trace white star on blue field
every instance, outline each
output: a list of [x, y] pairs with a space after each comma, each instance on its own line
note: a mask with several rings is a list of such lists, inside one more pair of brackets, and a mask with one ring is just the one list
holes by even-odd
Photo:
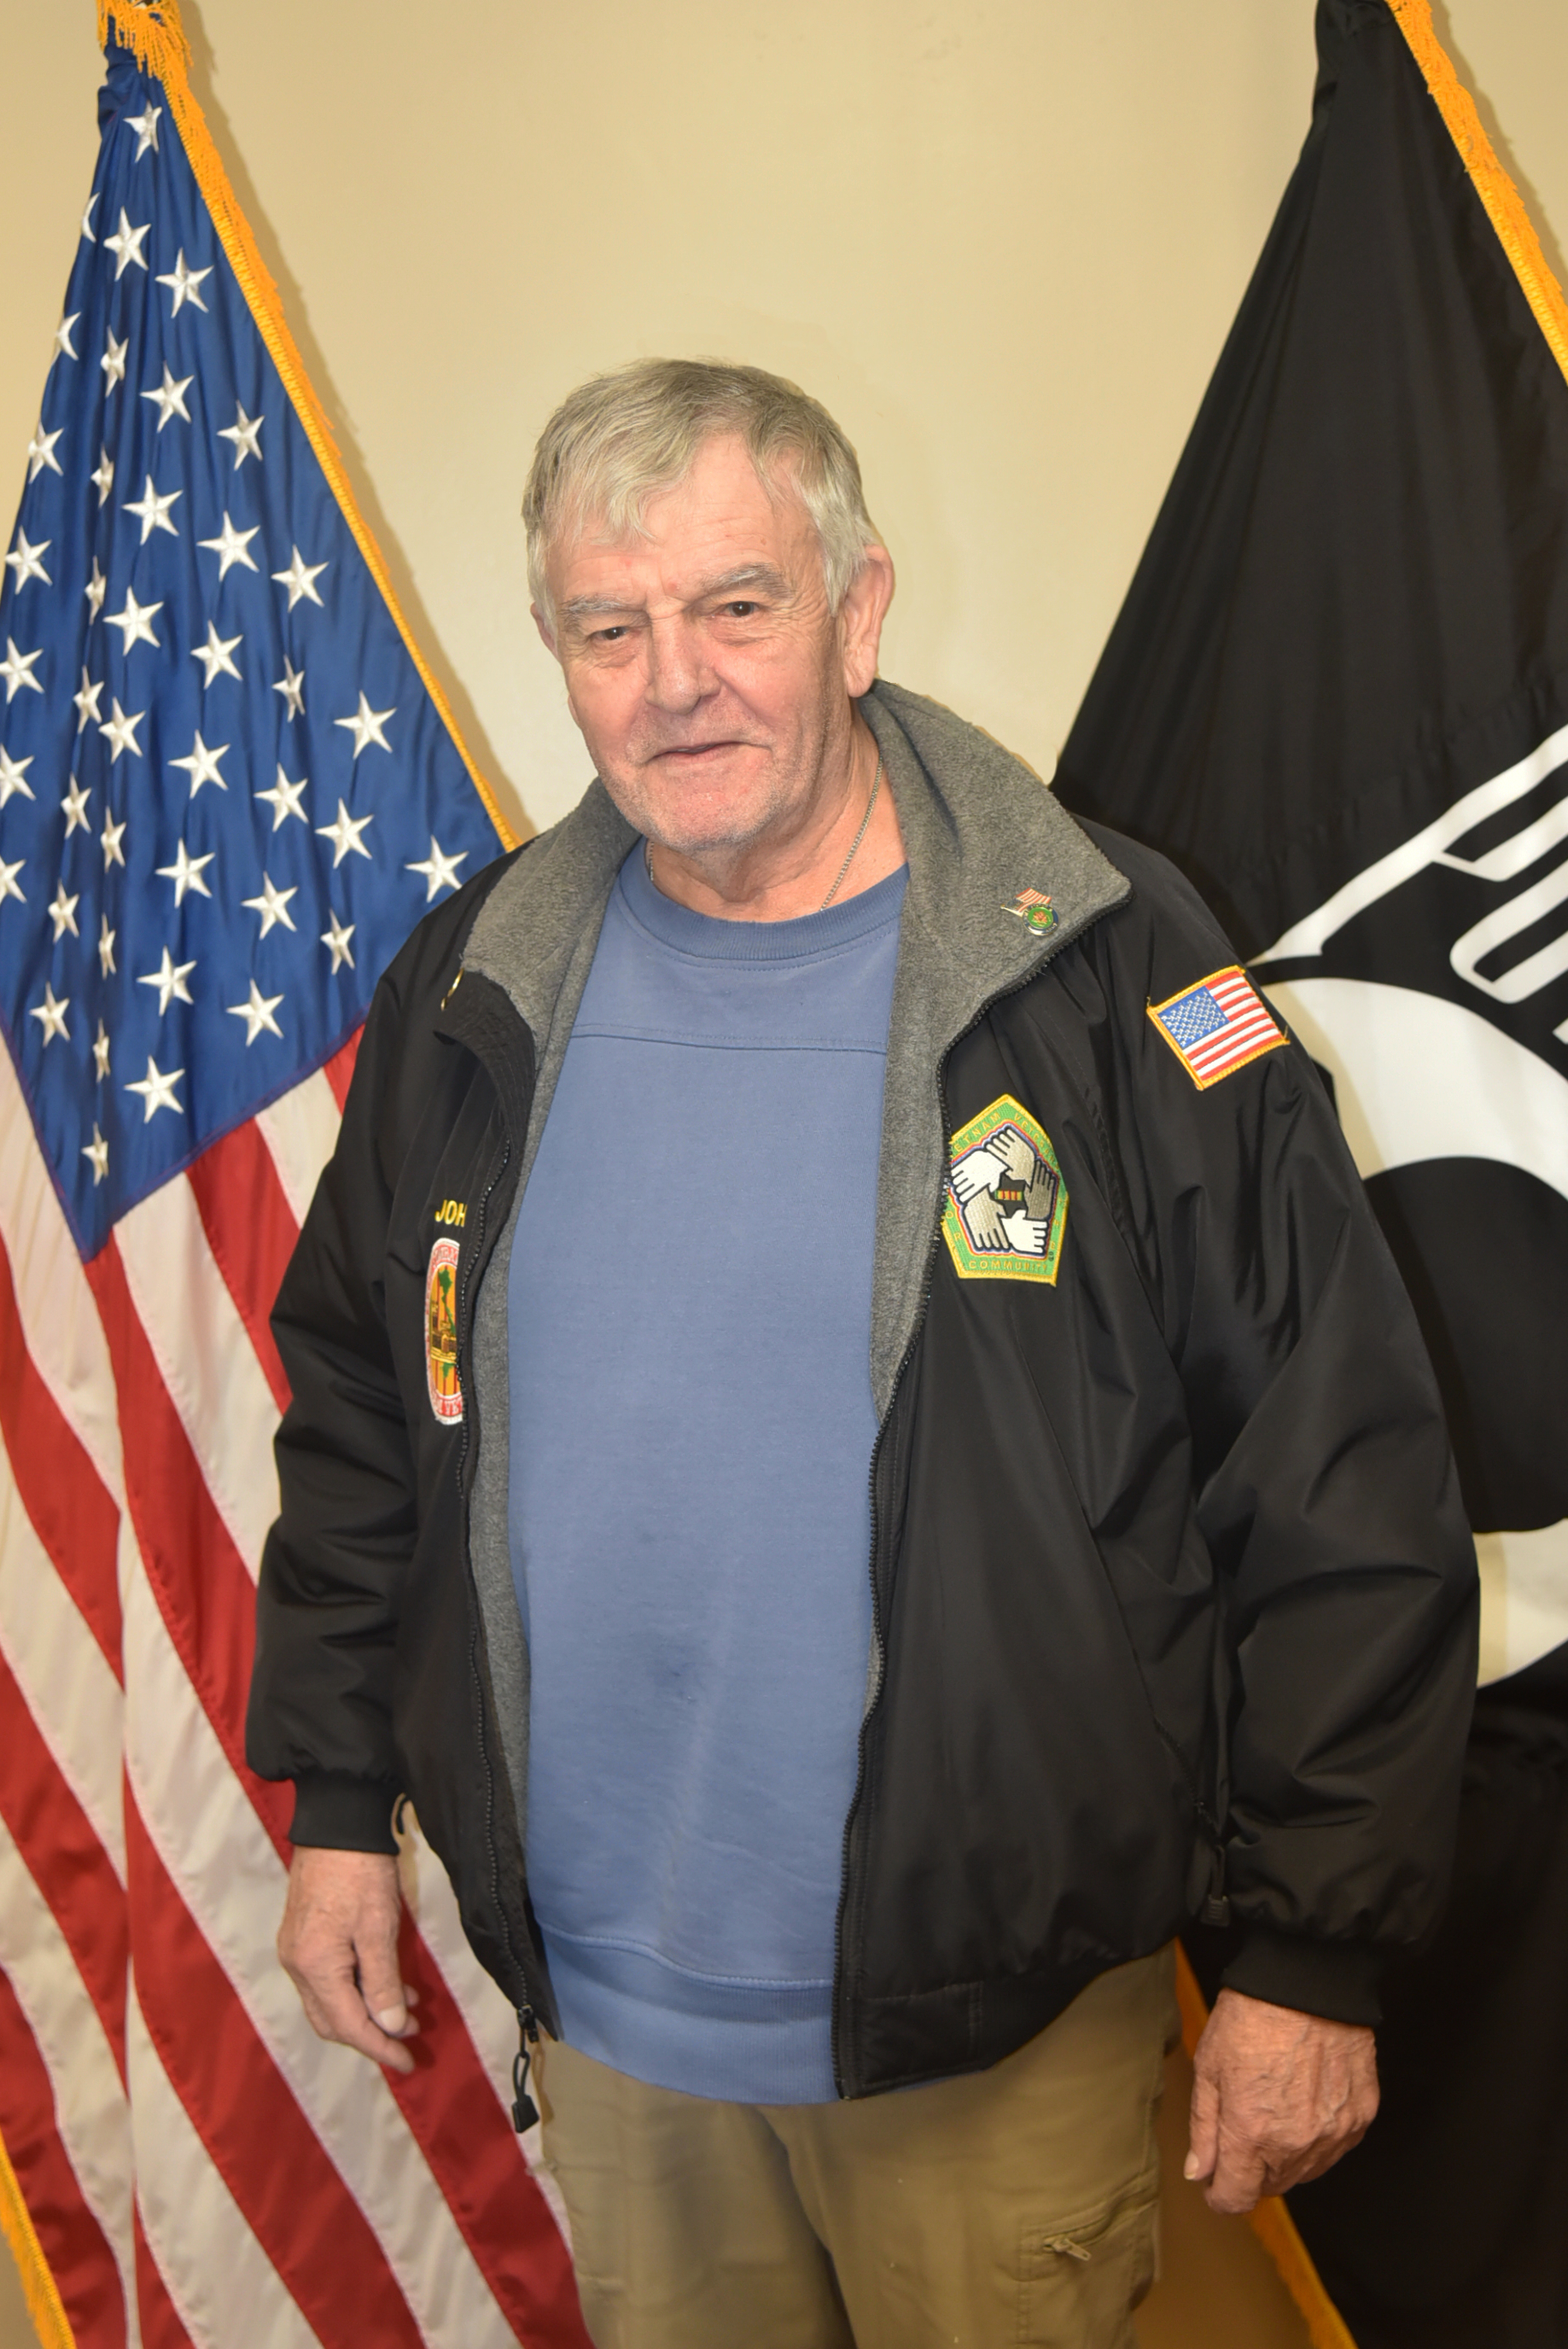
[[221, 245], [157, 81], [114, 47], [99, 111], [104, 136], [0, 588], [0, 1016], [78, 1247], [92, 1257], [117, 1217], [228, 1131], [322, 1063], [362, 1022], [376, 980], [424, 909], [500, 853], [497, 834], [331, 489]]

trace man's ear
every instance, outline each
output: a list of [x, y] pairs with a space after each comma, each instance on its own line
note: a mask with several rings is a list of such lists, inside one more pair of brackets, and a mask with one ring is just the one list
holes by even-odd
[[882, 628], [896, 586], [892, 559], [884, 546], [872, 543], [865, 548], [860, 567], [847, 591], [838, 615], [841, 651], [847, 690], [852, 700], [868, 691], [876, 676]]
[[560, 654], [554, 630], [539, 605], [533, 603], [530, 607], [531, 616], [541, 638], [548, 651], [559, 661]]

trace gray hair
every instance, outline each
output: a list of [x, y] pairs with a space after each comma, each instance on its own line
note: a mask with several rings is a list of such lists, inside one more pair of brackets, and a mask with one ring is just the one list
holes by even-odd
[[612, 537], [643, 530], [645, 506], [654, 494], [684, 480], [703, 446], [714, 437], [733, 433], [740, 438], [770, 493], [783, 467], [819, 534], [829, 604], [835, 612], [863, 563], [866, 546], [881, 542], [865, 507], [857, 452], [825, 409], [788, 380], [756, 367], [715, 361], [643, 359], [586, 382], [569, 394], [548, 421], [538, 443], [524, 494], [529, 582], [534, 604], [552, 619], [545, 570], [548, 551], [561, 535], [598, 523]]

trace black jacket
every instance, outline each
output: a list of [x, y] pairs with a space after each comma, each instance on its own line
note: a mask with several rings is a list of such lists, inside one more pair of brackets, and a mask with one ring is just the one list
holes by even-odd
[[[1191, 890], [1154, 854], [1073, 823], [1026, 769], [934, 704], [881, 685], [862, 706], [882, 748], [910, 859], [884, 1108], [872, 1371], [882, 1423], [872, 1466], [874, 1644], [857, 1795], [846, 1826], [833, 2030], [836, 2077], [846, 2096], [989, 2064], [1026, 2041], [1101, 1970], [1158, 1947], [1202, 1904], [1245, 1928], [1234, 1987], [1346, 2020], [1375, 2020], [1378, 1964], [1428, 1930], [1444, 1878], [1474, 1677], [1477, 1579], [1434, 1387], [1413, 1318], [1312, 1063], [1288, 1039], [1202, 1090], [1149, 1010], [1234, 960]], [[553, 2002], [525, 1886], [526, 1667], [504, 1554], [504, 1454], [486, 1456], [502, 1499], [475, 1497], [483, 1438], [504, 1424], [504, 1352], [476, 1308], [503, 1288], [511, 1218], [616, 868], [633, 839], [597, 785], [571, 819], [433, 912], [395, 961], [373, 1004], [342, 1126], [273, 1320], [294, 1397], [277, 1441], [284, 1506], [263, 1560], [248, 1754], [261, 1775], [296, 1781], [296, 1841], [385, 1850], [399, 1791], [449, 1869], [473, 1947], [520, 2011], [553, 2022]], [[1002, 1100], [1020, 1106], [1053, 1145], [1065, 1198], [1055, 1279], [973, 1277], [942, 1236], [948, 1140]], [[431, 1400], [426, 1286], [437, 1240], [452, 1241], [460, 1418], [440, 1419]]]

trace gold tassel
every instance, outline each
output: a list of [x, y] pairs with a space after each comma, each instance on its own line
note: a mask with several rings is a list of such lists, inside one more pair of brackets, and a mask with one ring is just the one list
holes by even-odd
[[10, 2159], [0, 2141], [0, 2225], [18, 2270], [25, 2301], [42, 2349], [76, 2349], [75, 2338], [51, 2271], [42, 2251]]
[[190, 51], [180, 16], [178, 0], [97, 0], [99, 46], [107, 46], [111, 35], [134, 54], [140, 67], [167, 81], [166, 65], [172, 59], [181, 76], [189, 69]]
[[[1270, 2256], [1306, 2326], [1312, 2349], [1357, 2349], [1357, 2344], [1326, 2290], [1282, 2198], [1266, 2198], [1250, 2214], [1251, 2228]], [[1208, 2018], [1208, 2009], [1182, 1947], [1176, 1946], [1176, 1988], [1184, 2046], [1191, 2060]]]
[[1475, 104], [1438, 38], [1432, 24], [1429, 0], [1389, 0], [1389, 5], [1537, 320], [1564, 375], [1568, 378], [1568, 300], [1546, 260], [1538, 237], [1516, 187], [1502, 167], [1482, 127]]
[[277, 288], [266, 268], [189, 81], [190, 50], [181, 20], [179, 0], [97, 0], [100, 42], [113, 36], [132, 52], [140, 67], [161, 82], [184, 149], [241, 289], [325, 475], [392, 617], [505, 848], [518, 842], [492, 792], [467, 749], [442, 687], [424, 658], [397, 599], [378, 543], [360, 511], [330, 426], [287, 325]]

